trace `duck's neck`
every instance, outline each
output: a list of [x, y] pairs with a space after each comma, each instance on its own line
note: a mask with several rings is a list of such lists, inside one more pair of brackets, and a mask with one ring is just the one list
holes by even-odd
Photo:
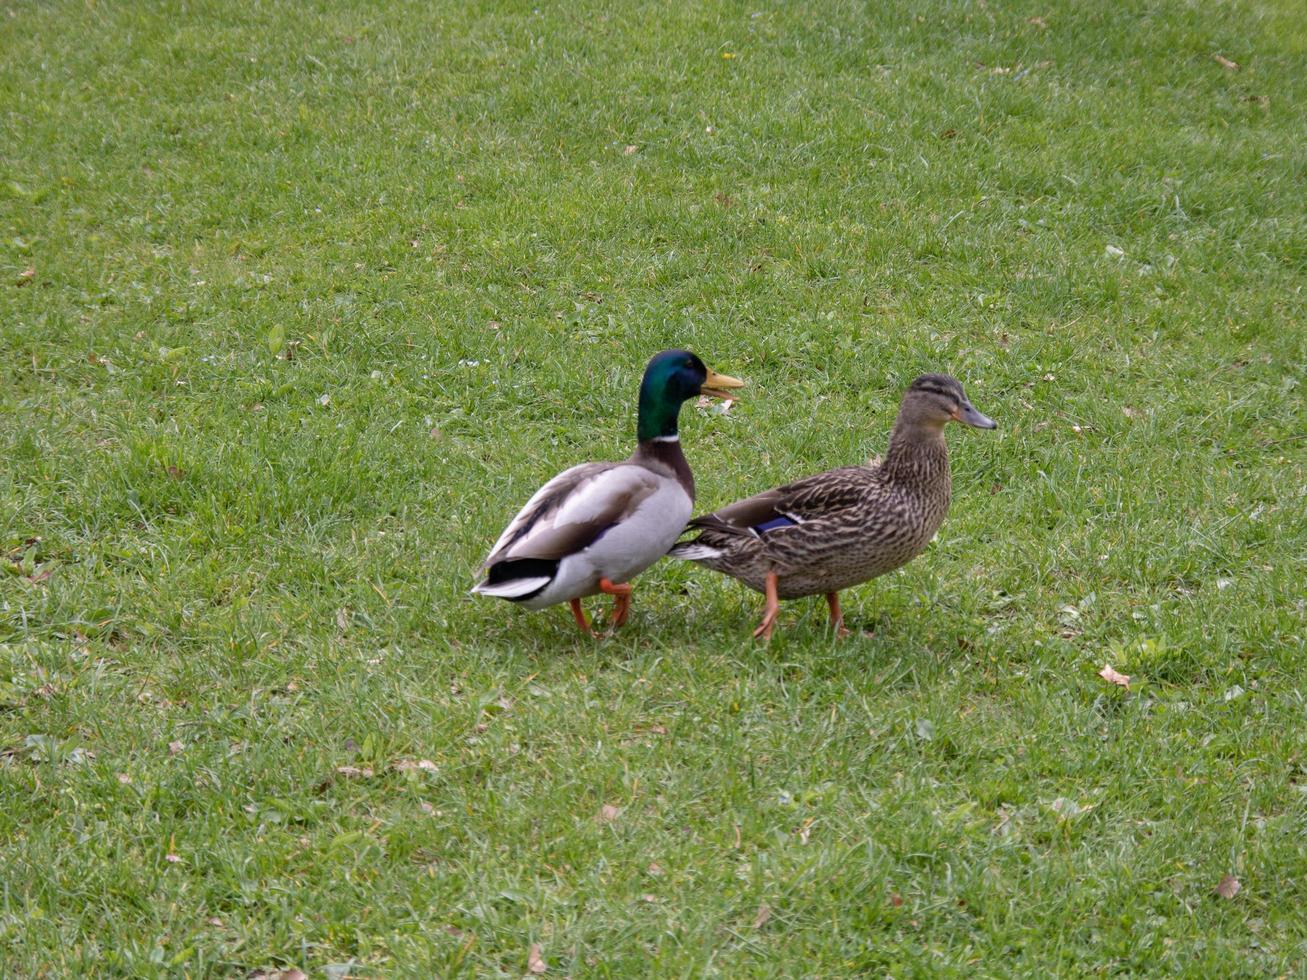
[[639, 443], [634, 459], [638, 462], [668, 471], [675, 476], [692, 500], [694, 496], [694, 478], [680, 446], [678, 429], [679, 413], [682, 401], [670, 399], [646, 378], [641, 387], [638, 406], [637, 435]]
[[881, 467], [882, 472], [897, 482], [919, 485], [927, 489], [942, 487], [947, 494], [950, 483], [950, 475], [948, 454], [942, 426], [925, 425], [901, 419], [896, 422], [890, 438], [889, 447]]
[[689, 497], [693, 502], [695, 495], [695, 484], [693, 474], [683, 453], [677, 435], [656, 437], [648, 440], [641, 439], [633, 458], [636, 462], [657, 470], [667, 471], [676, 478]]

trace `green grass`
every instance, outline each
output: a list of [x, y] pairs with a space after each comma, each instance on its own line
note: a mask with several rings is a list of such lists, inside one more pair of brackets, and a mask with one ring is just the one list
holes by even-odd
[[[143, 4], [4, 1], [0, 18], [0, 967], [3, 976], [230, 976], [299, 966], [313, 976], [523, 975], [537, 943], [552, 976], [1292, 974], [1307, 962], [1307, 655], [1307, 387], [1307, 24], [1294, 0], [749, 4]], [[778, 481], [881, 452], [900, 390], [924, 369], [954, 372], [999, 432], [952, 431], [955, 502], [936, 544], [903, 571], [844, 595], [856, 639], [831, 641], [820, 600], [789, 603], [769, 649], [749, 641], [759, 597], [708, 571], [662, 563], [638, 579], [632, 626], [612, 641], [582, 641], [563, 608], [532, 614], [467, 595], [477, 564], [517, 505], [559, 468], [629, 451], [636, 381], [649, 354], [676, 344], [751, 384], [729, 417], [690, 408], [681, 427], [705, 509]], [[1128, 694], [1095, 676], [1105, 662], [1135, 677]], [[1212, 891], [1226, 873], [1243, 885], [1230, 901]]]

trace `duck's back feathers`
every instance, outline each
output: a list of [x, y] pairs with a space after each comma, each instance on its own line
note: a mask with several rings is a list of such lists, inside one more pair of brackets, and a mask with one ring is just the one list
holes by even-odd
[[611, 527], [635, 511], [641, 502], [657, 490], [658, 482], [654, 474], [642, 467], [612, 463], [589, 463], [576, 466], [556, 476], [537, 491], [500, 536], [483, 567], [488, 568], [502, 561], [525, 558], [558, 559], [586, 548]]
[[688, 527], [715, 531], [721, 533], [753, 536], [780, 527], [797, 524], [829, 515], [833, 512], [856, 503], [865, 496], [872, 473], [866, 466], [848, 466], [820, 473], [747, 498], [690, 521]]
[[691, 499], [675, 479], [632, 461], [620, 463], [590, 463], [571, 468], [550, 481], [533, 496], [500, 537], [484, 565], [488, 575], [472, 591], [507, 599], [535, 608], [594, 593], [602, 576], [616, 582], [638, 573], [666, 552], [690, 512]]

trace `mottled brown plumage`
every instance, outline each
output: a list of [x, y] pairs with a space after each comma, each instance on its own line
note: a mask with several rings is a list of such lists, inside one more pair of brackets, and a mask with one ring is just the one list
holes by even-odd
[[944, 427], [951, 420], [982, 428], [995, 428], [995, 424], [971, 406], [958, 382], [947, 375], [925, 375], [915, 380], [904, 396], [883, 462], [833, 469], [754, 496], [692, 520], [687, 529], [700, 531], [696, 538], [673, 547], [670, 555], [693, 561], [734, 577], [768, 597], [767, 615], [755, 635], [770, 636], [777, 601], [824, 593], [831, 607], [832, 625], [842, 631], [837, 592], [898, 568], [923, 551], [943, 521], [950, 503], [951, 483]]

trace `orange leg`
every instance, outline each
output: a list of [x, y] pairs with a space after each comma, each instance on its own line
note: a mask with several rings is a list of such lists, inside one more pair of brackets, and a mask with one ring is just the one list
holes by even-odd
[[851, 635], [849, 630], [844, 627], [838, 592], [826, 593], [826, 598], [830, 612], [830, 625], [837, 638], [844, 638]]
[[575, 598], [570, 601], [571, 610], [578, 626], [584, 634], [590, 636], [594, 635], [590, 625], [586, 618], [581, 602], [579, 598]]
[[632, 587], [629, 583], [614, 584], [606, 578], [600, 578], [599, 587], [602, 592], [615, 596], [612, 621], [612, 628], [615, 629], [625, 624], [627, 620], [631, 601]]
[[766, 642], [770, 641], [775, 621], [779, 612], [778, 583], [778, 574], [769, 571], [765, 580], [765, 593], [766, 599], [763, 619], [761, 623], [753, 633], [754, 638], [761, 638]]

